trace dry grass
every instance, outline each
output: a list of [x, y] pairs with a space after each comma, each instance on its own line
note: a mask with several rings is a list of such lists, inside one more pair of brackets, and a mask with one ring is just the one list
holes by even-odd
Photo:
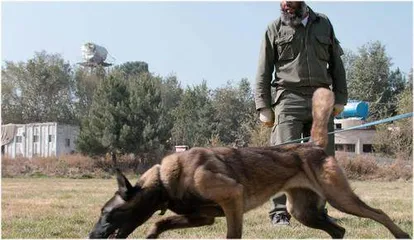
[[[110, 198], [116, 189], [116, 181], [112, 179], [73, 179], [51, 178], [2, 178], [2, 238], [85, 238], [98, 217], [100, 209], [105, 202]], [[382, 209], [406, 231], [412, 233], [413, 229], [412, 222], [412, 182], [399, 181], [389, 182], [363, 181], [352, 181], [352, 185], [358, 195], [371, 206]], [[321, 231], [308, 228], [293, 220], [290, 227], [274, 227], [270, 224], [267, 214], [271, 204], [267, 203], [263, 206], [246, 214], [244, 220], [243, 238], [329, 238], [327, 234]], [[328, 206], [329, 212], [332, 216], [338, 218], [342, 221], [341, 225], [347, 229], [346, 238], [392, 238], [386, 228], [369, 219], [362, 219], [342, 213]], [[172, 231], [162, 234], [161, 238], [220, 238], [225, 236], [226, 227], [224, 218], [217, 218], [215, 225], [198, 228]], [[160, 218], [156, 213], [150, 221], [139, 228], [129, 237], [133, 238], [143, 238], [151, 223]], [[130, 181], [135, 181], [136, 177]]]
[[[6, 157], [2, 159], [2, 177], [53, 177], [76, 178], [107, 178], [111, 176], [113, 165], [108, 155], [106, 158], [96, 158], [94, 159], [78, 154], [66, 155], [58, 157], [40, 158], [35, 158], [31, 159], [25, 158], [21, 158], [11, 159]], [[394, 162], [387, 164], [379, 164], [376, 158], [371, 155], [358, 155], [351, 157], [345, 153], [337, 152], [336, 156], [340, 164], [344, 169], [349, 179], [362, 180], [371, 180], [375, 179], [391, 181], [400, 179], [404, 180], [408, 180], [412, 179], [412, 161], [395, 160]], [[142, 173], [155, 163], [160, 161], [161, 157], [150, 157], [142, 158], [126, 155], [118, 157], [118, 167], [124, 172], [129, 174], [138, 173]]]
[[371, 155], [355, 155], [351, 157], [345, 153], [337, 152], [336, 157], [339, 163], [344, 170], [346, 174], [349, 179], [360, 180], [370, 180], [377, 179], [389, 181], [398, 180], [408, 180], [412, 179], [413, 170], [412, 165], [412, 161], [406, 161], [398, 159], [390, 163], [379, 163], [375, 156]]
[[[78, 154], [73, 154], [71, 155], [64, 155], [57, 157], [48, 157], [44, 158], [40, 157], [35, 157], [31, 159], [27, 158], [17, 158], [13, 159], [6, 157], [2, 157], [2, 177], [53, 177], [76, 178], [109, 178], [113, 171], [113, 165], [109, 156], [103, 157], [92, 158]], [[156, 158], [151, 158], [151, 161], [146, 161], [142, 158], [128, 155], [118, 157], [118, 166], [123, 172], [132, 173], [141, 173], [160, 160]]]

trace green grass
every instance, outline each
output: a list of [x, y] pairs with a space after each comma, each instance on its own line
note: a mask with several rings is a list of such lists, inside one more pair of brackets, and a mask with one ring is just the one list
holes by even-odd
[[[116, 179], [70, 179], [48, 178], [2, 178], [2, 238], [85, 238], [88, 234], [99, 215], [101, 206], [112, 196], [116, 189]], [[412, 197], [412, 182], [402, 182], [352, 181], [351, 184], [357, 194], [372, 207], [380, 208], [390, 216], [402, 229], [411, 234], [413, 230]], [[244, 215], [243, 238], [330, 238], [325, 232], [308, 228], [293, 220], [290, 226], [280, 227], [275, 227], [270, 224], [267, 213], [271, 204], [267, 204]], [[329, 214], [343, 221], [339, 224], [347, 229], [345, 238], [393, 238], [385, 227], [369, 219], [363, 219], [339, 212], [328, 205]], [[217, 218], [215, 225], [198, 228], [168, 231], [162, 234], [160, 238], [224, 238], [226, 230], [225, 218]], [[151, 223], [160, 218], [156, 213], [149, 221], [134, 232], [129, 238], [143, 238]], [[173, 214], [168, 211], [166, 215]]]

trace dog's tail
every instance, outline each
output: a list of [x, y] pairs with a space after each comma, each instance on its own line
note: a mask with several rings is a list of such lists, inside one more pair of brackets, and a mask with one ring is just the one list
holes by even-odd
[[[356, 195], [351, 188], [344, 172], [337, 161], [333, 156], [325, 156], [323, 159], [310, 157], [305, 164], [305, 170], [306, 174], [310, 180], [316, 182], [321, 188], [325, 196], [328, 203], [335, 208], [343, 212], [366, 218], [370, 218], [384, 225], [397, 238], [409, 238], [411, 237], [395, 224], [382, 210], [373, 208], [369, 206]], [[311, 131], [311, 138], [313, 143], [318, 146], [325, 148], [328, 142], [328, 130], [327, 125], [333, 109], [334, 101], [334, 97], [333, 92], [328, 89], [320, 88], [314, 92], [312, 102], [313, 106], [312, 111], [313, 119], [313, 123]]]
[[313, 122], [311, 130], [311, 139], [314, 144], [323, 148], [327, 147], [328, 141], [328, 122], [333, 110], [334, 102], [334, 95], [332, 91], [328, 89], [324, 88], [319, 88], [314, 92], [312, 100], [312, 112]]

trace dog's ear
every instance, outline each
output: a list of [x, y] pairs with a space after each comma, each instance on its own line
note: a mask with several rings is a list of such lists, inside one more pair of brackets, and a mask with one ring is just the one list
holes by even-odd
[[129, 192], [130, 193], [133, 189], [133, 188], [129, 181], [122, 173], [118, 168], [115, 169], [118, 186], [118, 192], [123, 199], [126, 200]]

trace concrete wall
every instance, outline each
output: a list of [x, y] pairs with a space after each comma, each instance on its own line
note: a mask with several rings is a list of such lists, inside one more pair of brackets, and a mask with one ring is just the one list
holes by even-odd
[[57, 155], [73, 153], [75, 151], [76, 147], [76, 140], [79, 134], [79, 127], [77, 126], [65, 125], [58, 125], [57, 132], [56, 151]]
[[[51, 156], [58, 156], [62, 154], [70, 153], [75, 150], [75, 141], [79, 133], [79, 126], [74, 126], [59, 124], [55, 122], [49, 122], [47, 123], [16, 124], [16, 134], [11, 142], [2, 147], [4, 155], [13, 158], [20, 156], [30, 158], [36, 156], [46, 157]], [[69, 139], [69, 146], [67, 146], [67, 139]]]
[[[351, 130], [335, 134], [335, 143], [336, 147], [340, 146], [342, 148], [346, 151], [350, 151], [350, 146], [354, 146], [352, 150], [357, 154], [363, 153], [364, 145], [372, 145], [374, 143], [374, 139], [376, 132], [374, 128], [361, 128], [363, 129]], [[359, 126], [365, 123], [365, 121], [360, 119], [354, 118], [350, 118], [348, 119], [335, 119], [334, 121], [336, 130], [339, 130], [338, 126], [342, 126], [340, 129], [345, 129], [356, 126]]]

